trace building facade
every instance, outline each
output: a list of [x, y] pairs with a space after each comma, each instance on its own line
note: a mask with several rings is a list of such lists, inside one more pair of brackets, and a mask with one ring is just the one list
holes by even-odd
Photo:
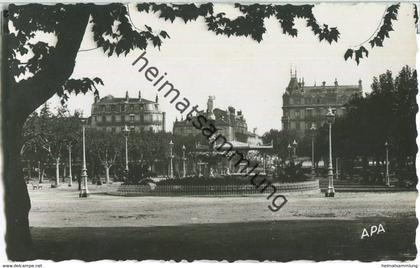
[[[218, 133], [222, 135], [229, 141], [238, 141], [246, 143], [248, 142], [249, 134], [248, 130], [247, 123], [241, 111], [236, 111], [234, 107], [230, 106], [225, 110], [214, 108], [214, 104], [215, 96], [209, 96], [207, 103], [207, 109], [204, 111], [200, 111], [200, 115], [201, 114], [206, 117], [207, 120], [215, 125], [218, 130]], [[196, 129], [191, 122], [185, 119], [181, 119], [180, 121], [175, 121], [173, 127], [173, 131], [174, 135], [186, 136], [193, 135], [191, 136], [202, 135], [200, 130]], [[255, 139], [256, 134], [253, 134], [253, 138]]]
[[156, 132], [165, 131], [165, 112], [160, 111], [158, 100], [158, 97], [153, 101], [142, 98], [140, 90], [137, 98], [130, 98], [127, 91], [125, 98], [116, 98], [111, 95], [106, 96], [100, 99], [96, 96], [92, 108], [91, 116], [89, 120], [89, 124], [91, 128], [99, 129], [117, 133], [122, 131], [126, 125], [132, 131], [138, 132], [147, 131], [151, 131]]
[[292, 130], [301, 136], [306, 135], [313, 122], [318, 129], [325, 123], [325, 116], [328, 112], [328, 108], [331, 107], [334, 113], [338, 116], [344, 115], [345, 109], [345, 105], [353, 95], [362, 95], [362, 82], [360, 79], [357, 85], [340, 85], [336, 79], [333, 85], [326, 85], [325, 81], [319, 86], [316, 85], [312, 86], [306, 86], [303, 78], [298, 78], [295, 70], [294, 76], [291, 72], [291, 78], [285, 92], [282, 97], [283, 99], [283, 107], [282, 126], [284, 130]]

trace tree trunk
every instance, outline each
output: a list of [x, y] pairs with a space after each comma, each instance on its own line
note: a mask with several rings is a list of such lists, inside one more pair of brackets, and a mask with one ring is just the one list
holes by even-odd
[[59, 178], [60, 172], [59, 167], [60, 163], [60, 159], [58, 156], [56, 159], [56, 185], [58, 188], [59, 184]]
[[28, 179], [31, 180], [32, 179], [32, 175], [31, 171], [32, 167], [30, 161], [28, 161]]
[[[32, 258], [32, 241], [30, 233], [28, 215], [31, 206], [26, 183], [23, 175], [20, 154], [22, 143], [22, 131], [23, 125], [29, 114], [55, 94], [72, 74], [75, 64], [75, 59], [88, 23], [90, 9], [85, 6], [73, 5], [65, 14], [58, 25], [58, 40], [53, 54], [48, 57], [48, 61], [36, 75], [18, 83], [14, 79], [14, 73], [10, 73], [8, 68], [2, 68], [2, 79], [1, 79], [3, 103], [2, 111], [4, 158], [4, 174], [3, 178], [5, 198], [6, 230], [6, 250], [9, 260], [26, 260]], [[1, 57], [3, 66], [9, 66], [9, 53], [13, 46], [9, 47], [8, 20], [4, 15], [3, 26], [4, 32], [2, 36], [3, 42]]]
[[40, 180], [40, 181], [38, 182], [43, 183], [44, 179], [44, 175], [45, 171], [42, 167], [40, 173], [41, 171]]
[[109, 169], [111, 168], [109, 166], [105, 166], [105, 172], [106, 180], [106, 184], [109, 184], [110, 182]]
[[28, 214], [31, 206], [26, 184], [24, 178], [20, 156], [20, 149], [22, 145], [22, 132], [23, 122], [19, 120], [15, 120], [11, 118], [7, 118], [5, 123], [7, 127], [4, 128], [4, 141], [5, 168], [4, 170], [5, 174], [3, 178], [5, 193], [6, 230], [6, 250], [9, 258], [13, 260], [22, 260], [30, 258], [32, 243], [29, 227]]

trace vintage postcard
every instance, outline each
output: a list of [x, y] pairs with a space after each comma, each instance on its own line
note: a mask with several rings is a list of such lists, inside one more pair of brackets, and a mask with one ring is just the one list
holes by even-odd
[[140, 2], [136, 3], [6, 4], [2, 14], [2, 134], [6, 263], [28, 261], [41, 268], [40, 260], [82, 260], [87, 262], [100, 260], [227, 261], [243, 260], [284, 262], [297, 261], [335, 261], [387, 262], [383, 268], [404, 262], [405, 267], [417, 267], [416, 229], [418, 224], [415, 209], [417, 194], [416, 154], [417, 83], [416, 60], [417, 9], [415, 3], [208, 3], [204, 2], [168, 3]]

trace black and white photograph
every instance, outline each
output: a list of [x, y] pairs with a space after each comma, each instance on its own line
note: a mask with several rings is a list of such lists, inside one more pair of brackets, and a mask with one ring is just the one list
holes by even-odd
[[[4, 252], [3, 267], [26, 267], [59, 266], [61, 261], [80, 260], [93, 265], [96, 260], [131, 261], [198, 262], [268, 261], [283, 265], [293, 261], [305, 261], [302, 266], [329, 261], [330, 268], [348, 260], [352, 264], [369, 263], [376, 267], [417, 267], [416, 227], [417, 171], [417, 100], [418, 87], [416, 67], [418, 10], [414, 3], [363, 2], [269, 3], [247, 1], [243, 2], [12, 3], [2, 4], [1, 82]], [[26, 263], [34, 266], [15, 266]]]

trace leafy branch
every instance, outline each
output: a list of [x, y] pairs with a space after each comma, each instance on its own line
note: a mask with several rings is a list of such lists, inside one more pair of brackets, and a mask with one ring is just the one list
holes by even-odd
[[336, 27], [330, 27], [327, 25], [319, 25], [314, 16], [312, 11], [313, 5], [301, 5], [297, 6], [291, 5], [254, 4], [250, 5], [245, 5], [236, 3], [234, 7], [244, 14], [234, 19], [227, 18], [225, 13], [222, 12], [215, 14], [211, 3], [199, 5], [191, 4], [175, 4], [169, 5], [165, 4], [145, 3], [136, 5], [139, 12], [148, 12], [159, 13], [159, 17], [172, 22], [177, 18], [181, 19], [186, 23], [190, 21], [195, 21], [198, 17], [203, 17], [209, 30], [214, 32], [218, 35], [250, 37], [257, 42], [261, 42], [266, 31], [263, 19], [275, 16], [279, 23], [284, 33], [296, 38], [298, 32], [293, 21], [297, 18], [302, 18], [306, 19], [307, 25], [317, 37], [318, 35], [320, 41], [326, 40], [330, 43], [339, 39], [339, 32]]
[[355, 62], [356, 60], [357, 66], [360, 62], [360, 58], [367, 57], [369, 53], [367, 49], [364, 45], [368, 41], [372, 48], [377, 47], [382, 47], [384, 42], [385, 38], [389, 38], [389, 33], [394, 30], [392, 26], [393, 21], [397, 19], [398, 11], [401, 4], [396, 4], [390, 6], [386, 9], [385, 14], [382, 18], [381, 22], [382, 22], [381, 26], [377, 28], [370, 38], [359, 45], [358, 49], [348, 49], [345, 53], [343, 58], [346, 60], [354, 57]]

